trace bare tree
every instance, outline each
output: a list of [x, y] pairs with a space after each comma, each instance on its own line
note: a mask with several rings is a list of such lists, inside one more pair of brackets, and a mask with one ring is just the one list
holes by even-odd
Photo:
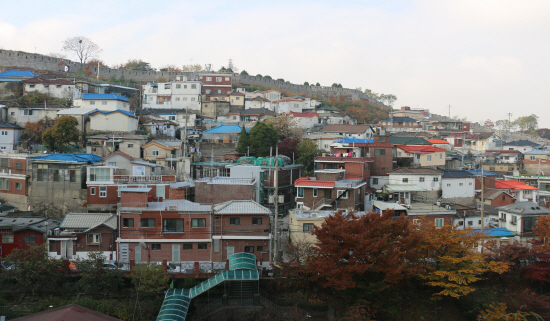
[[93, 41], [86, 37], [79, 36], [77, 37], [68, 38], [63, 41], [63, 51], [70, 51], [76, 53], [81, 63], [86, 63], [87, 58], [93, 57], [98, 54], [102, 51], [97, 44], [96, 45]]

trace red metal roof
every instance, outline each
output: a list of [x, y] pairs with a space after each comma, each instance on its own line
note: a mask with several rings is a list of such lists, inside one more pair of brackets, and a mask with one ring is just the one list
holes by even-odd
[[432, 144], [449, 144], [449, 142], [445, 140], [439, 139], [425, 139]]
[[345, 157], [325, 156], [319, 156], [315, 158], [315, 161], [339, 162], [373, 162], [375, 158], [369, 157]]
[[538, 190], [538, 188], [513, 180], [507, 180], [505, 181], [496, 181], [495, 184], [495, 188], [500, 189], [510, 189], [515, 191], [516, 190]]
[[440, 147], [426, 146], [420, 146], [402, 145], [397, 146], [397, 147], [408, 153], [420, 154], [424, 154], [436, 152], [445, 152], [445, 149], [439, 148]]
[[304, 113], [292, 112], [291, 110], [290, 114], [294, 117], [319, 117], [317, 113], [315, 112], [311, 113], [303, 112]]
[[304, 186], [323, 187], [334, 187], [335, 182], [333, 181], [319, 181], [314, 178], [308, 177], [302, 177], [304, 178], [300, 178], [295, 181], [295, 186]]

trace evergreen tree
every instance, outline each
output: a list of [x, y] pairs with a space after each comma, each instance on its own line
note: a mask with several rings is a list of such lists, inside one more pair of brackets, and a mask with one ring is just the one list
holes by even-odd
[[239, 136], [238, 143], [236, 150], [240, 155], [240, 156], [244, 156], [247, 154], [247, 150], [250, 145], [250, 139], [249, 134], [250, 133], [246, 132], [245, 126], [243, 126]]
[[250, 134], [250, 154], [257, 157], [262, 157], [269, 156], [270, 152], [270, 148], [275, 146], [278, 141], [278, 135], [277, 130], [275, 130], [273, 126], [265, 124], [264, 122], [257, 122], [255, 126], [251, 129]]

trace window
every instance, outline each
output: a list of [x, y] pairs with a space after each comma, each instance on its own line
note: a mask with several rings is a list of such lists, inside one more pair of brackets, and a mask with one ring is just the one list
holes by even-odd
[[372, 184], [374, 185], [378, 185], [379, 183], [378, 182], [378, 178], [373, 178]]
[[102, 105], [107, 105], [107, 101], [102, 101]]
[[530, 160], [532, 161], [536, 160], [536, 157], [534, 156], [530, 156]]
[[15, 169], [17, 170], [21, 170], [22, 168], [22, 163], [20, 162], [15, 162]]
[[386, 154], [385, 152], [387, 151], [384, 149], [375, 149], [375, 155], [382, 156]]
[[24, 238], [24, 243], [35, 243], [36, 241], [36, 236], [34, 235], [25, 235]]
[[218, 90], [218, 94], [221, 94], [221, 90]]
[[128, 144], [128, 146], [127, 144], [128, 148], [133, 148], [133, 144]]
[[304, 195], [304, 191], [303, 187], [298, 187], [298, 191], [297, 195], [298, 193], [297, 197], [302, 198]]
[[176, 97], [175, 101], [176, 99], [176, 101], [180, 101], [180, 97]]
[[459, 225], [462, 226], [464, 225], [464, 221], [459, 221]]
[[525, 217], [523, 220], [523, 232], [531, 232], [536, 221], [534, 217]]
[[316, 189], [313, 189], [313, 197], [317, 197], [318, 195], [318, 189], [314, 188]]
[[89, 168], [89, 173], [90, 181], [111, 181], [111, 169], [109, 168]]
[[196, 84], [192, 84], [191, 87], [191, 89], [196, 89], [197, 84], [196, 86]]
[[511, 221], [515, 223], [517, 222], [517, 216], [513, 215], [511, 216], [512, 220]]
[[481, 220], [478, 220], [478, 224], [481, 225]]
[[230, 225], [240, 225], [240, 218], [230, 218]]
[[427, 161], [430, 162], [432, 161], [432, 155], [427, 155]]
[[17, 190], [22, 190], [22, 184], [18, 182], [17, 183], [16, 181], [15, 186]]
[[187, 101], [188, 100], [187, 97], [183, 97], [183, 101]]
[[108, 162], [108, 166], [116, 166], [116, 162]]
[[134, 219], [132, 218], [123, 218], [122, 223], [123, 223], [123, 227], [126, 228], [133, 228], [134, 226]]
[[420, 154], [416, 154], [416, 159], [419, 160], [420, 160]]
[[459, 183], [459, 186], [463, 186], [463, 183]]
[[183, 250], [191, 250], [193, 249], [193, 245], [192, 243], [190, 244], [183, 244]]
[[408, 183], [408, 178], [402, 178], [402, 182], [404, 183]]
[[502, 197], [502, 201], [505, 201], [506, 198], [504, 194]]
[[231, 79], [229, 77], [225, 77], [225, 81], [229, 81]]
[[184, 230], [184, 219], [164, 219], [163, 222], [163, 231], [166, 232], [183, 232]]
[[151, 153], [152, 156], [159, 156], [159, 151], [157, 150], [153, 150]]
[[199, 243], [198, 245], [198, 249], [201, 250], [207, 250], [207, 243]]
[[254, 253], [254, 246], [245, 246], [244, 251], [246, 253]]
[[32, 84], [28, 86], [31, 88], [35, 88], [35, 86], [36, 85]]
[[255, 225], [262, 225], [262, 218], [252, 218], [252, 224]]
[[263, 251], [263, 246], [257, 246], [256, 250], [259, 252]]
[[212, 77], [206, 77], [206, 81], [212, 81]]
[[107, 186], [106, 188], [106, 186], [102, 186], [100, 187], [99, 188], [99, 197], [106, 197]]
[[398, 151], [397, 154], [397, 156], [402, 156], [402, 152]]
[[502, 218], [505, 222], [506, 220], [506, 214], [504, 213], [502, 213]]
[[419, 182], [425, 182], [425, 178], [424, 177], [420, 177], [419, 180]]
[[155, 226], [155, 219], [153, 218], [142, 218], [141, 221], [141, 228], [154, 228]]
[[191, 220], [191, 224], [192, 228], [202, 228], [206, 227], [206, 219], [204, 218], [195, 218]]
[[100, 234], [98, 233], [89, 233], [91, 234], [87, 234], [87, 244], [99, 244], [100, 242]]
[[438, 154], [440, 155], [440, 160], [442, 160], [443, 156], [443, 154], [442, 153]]
[[449, 183], [448, 182], [447, 187], [450, 187], [452, 185]]
[[9, 179], [7, 178], [0, 178], [0, 189], [5, 190], [9, 190]]
[[435, 226], [438, 227], [442, 227], [444, 224], [444, 219], [442, 218], [436, 218], [435, 221]]
[[2, 243], [14, 243], [14, 234], [2, 234]]
[[181, 84], [176, 84], [176, 89], [181, 89]]
[[433, 180], [433, 182], [438, 182], [439, 180], [439, 178], [438, 177], [434, 177]]
[[90, 195], [95, 195], [96, 193], [96, 187], [91, 187], [90, 190]]
[[313, 229], [314, 224], [312, 223], [304, 223], [303, 226], [303, 232], [311, 232]]
[[473, 221], [467, 221], [468, 225], [468, 226], [472, 226], [473, 225]]
[[151, 244], [151, 250], [161, 250], [161, 244]]
[[216, 82], [221, 82], [222, 81], [222, 77], [216, 77]]
[[95, 101], [89, 101], [90, 106], [91, 105], [95, 105]]
[[340, 197], [342, 199], [347, 199], [348, 197], [348, 191], [344, 190], [338, 190], [337, 193], [337, 197]]
[[1, 135], [3, 136], [7, 136], [8, 135], [8, 131], [1, 131]]

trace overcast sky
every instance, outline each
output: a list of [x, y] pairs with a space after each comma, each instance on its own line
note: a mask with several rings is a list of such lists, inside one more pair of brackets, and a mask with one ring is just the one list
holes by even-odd
[[42, 53], [61, 52], [62, 41], [70, 36], [88, 36], [104, 50], [98, 58], [111, 65], [125, 62], [129, 59], [142, 59], [157, 68], [170, 64], [210, 63], [217, 69], [228, 64], [230, 57], [236, 67], [253, 75], [262, 74], [299, 83], [306, 81], [328, 86], [336, 82], [348, 88], [368, 88], [376, 92], [395, 94], [399, 98], [393, 107], [407, 106], [430, 109], [431, 113], [446, 114], [455, 115], [477, 121], [505, 119], [508, 112], [513, 113], [513, 118], [534, 113], [540, 116], [539, 127], [550, 127], [548, 96], [550, 68], [550, 1], [468, 0], [450, 1], [131, 1], [2, 1], [2, 13], [0, 17], [0, 48]]

